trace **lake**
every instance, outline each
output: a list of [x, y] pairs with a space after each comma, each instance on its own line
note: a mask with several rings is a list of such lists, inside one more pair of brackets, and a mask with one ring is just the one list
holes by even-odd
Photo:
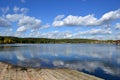
[[43, 68], [68, 68], [73, 69], [84, 72], [89, 74], [94, 75], [98, 77], [103, 78], [107, 80], [120, 80], [120, 46], [118, 46], [111, 44], [0, 44], [0, 61], [2, 62], [6, 62], [15, 65], [17, 65], [25, 67], [29, 67], [38, 68], [38, 67]]

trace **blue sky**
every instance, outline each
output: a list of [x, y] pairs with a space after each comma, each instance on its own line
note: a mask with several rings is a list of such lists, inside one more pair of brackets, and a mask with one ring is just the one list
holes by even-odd
[[7, 36], [26, 37], [33, 37], [52, 38], [79, 38], [98, 39], [104, 39], [102, 40], [109, 39], [120, 39], [120, 0], [0, 0], [0, 36]]

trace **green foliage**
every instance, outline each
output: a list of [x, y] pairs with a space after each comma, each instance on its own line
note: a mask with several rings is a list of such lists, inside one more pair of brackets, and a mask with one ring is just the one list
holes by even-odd
[[113, 40], [109, 40], [105, 41], [100, 40], [86, 39], [55, 39], [41, 38], [24, 38], [10, 37], [0, 36], [0, 43], [3, 44], [7, 44], [20, 43], [113, 43], [114, 41]]

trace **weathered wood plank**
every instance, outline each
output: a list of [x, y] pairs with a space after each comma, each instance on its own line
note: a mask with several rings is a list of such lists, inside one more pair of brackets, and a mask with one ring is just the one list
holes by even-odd
[[39, 70], [37, 69], [38, 70], [32, 69], [28, 69], [27, 72], [29, 76], [31, 79], [32, 80], [43, 80], [39, 74]]
[[23, 71], [17, 70], [16, 74], [17, 73], [16, 77], [17, 75], [17, 80], [25, 80], [23, 79], [25, 75], [23, 75]]
[[48, 69], [45, 69], [44, 71], [44, 75], [45, 74], [50, 78], [48, 79], [55, 80], [59, 80], [52, 75], [54, 74], [49, 73]]
[[3, 64], [1, 67], [0, 80], [4, 80], [5, 76], [6, 78], [6, 73], [8, 65]]
[[[64, 71], [67, 69], [59, 69], [55, 71], [62, 74], [65, 76], [69, 77], [70, 79], [71, 80], [79, 80], [80, 78], [68, 73], [69, 72]], [[85, 79], [83, 77], [85, 76], [81, 76], [82, 79]], [[69, 71], [68, 68], [67, 71]], [[68, 80], [69, 80], [69, 79], [68, 78]]]
[[96, 76], [93, 76], [86, 74], [85, 73], [74, 70], [66, 69], [39, 69], [25, 68], [25, 69], [23, 68], [10, 65], [4, 63], [0, 63], [0, 80], [103, 80], [103, 79], [95, 77]]
[[26, 72], [28, 71], [23, 71], [24, 80], [38, 80], [36, 79], [32, 79], [31, 76]]
[[44, 79], [42, 80], [51, 80], [46, 74], [44, 69], [42, 69], [41, 72], [40, 76]]
[[58, 72], [58, 68], [57, 70], [55, 69], [56, 70], [51, 70], [47, 69], [49, 70], [46, 72], [48, 72], [52, 75], [59, 80], [70, 80], [72, 79], [65, 74], [61, 74], [63, 73]]
[[9, 74], [7, 70], [5, 70], [4, 74], [0, 76], [4, 76], [2, 78], [2, 80], [10, 80], [10, 78]]

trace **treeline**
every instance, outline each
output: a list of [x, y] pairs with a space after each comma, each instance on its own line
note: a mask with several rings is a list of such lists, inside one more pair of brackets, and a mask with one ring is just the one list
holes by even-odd
[[110, 43], [115, 42], [111, 40], [105, 41], [100, 40], [86, 39], [56, 39], [42, 38], [22, 38], [12, 37], [0, 36], [0, 44], [7, 44], [20, 43]]

